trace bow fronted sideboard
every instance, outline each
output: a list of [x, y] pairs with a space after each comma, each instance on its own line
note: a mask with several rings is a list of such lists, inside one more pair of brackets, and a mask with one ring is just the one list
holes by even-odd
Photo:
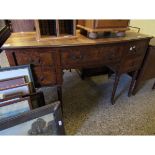
[[[63, 82], [63, 69], [70, 69], [91, 68], [101, 66], [106, 66], [110, 67], [116, 71], [120, 75], [124, 73], [133, 72], [136, 74], [133, 76], [135, 79], [137, 73], [140, 68], [145, 56], [151, 37], [146, 35], [141, 34], [132, 32], [126, 32], [126, 36], [122, 37], [107, 38], [97, 39], [90, 39], [84, 36], [77, 32], [77, 37], [68, 39], [47, 40], [37, 41], [35, 32], [25, 32], [21, 33], [12, 33], [9, 38], [2, 47], [3, 52], [5, 53], [8, 60], [10, 66], [23, 65], [28, 64], [32, 64], [32, 68], [34, 75], [35, 87], [48, 86], [58, 86], [59, 93], [59, 97], [61, 98], [61, 86]], [[132, 88], [134, 85], [134, 78], [133, 81], [130, 91], [132, 91]], [[118, 86], [115, 84], [114, 89]]]

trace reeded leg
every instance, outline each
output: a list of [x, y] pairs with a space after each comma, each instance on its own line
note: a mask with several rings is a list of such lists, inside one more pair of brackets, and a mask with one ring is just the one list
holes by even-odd
[[132, 76], [132, 81], [131, 81], [129, 90], [128, 95], [129, 98], [132, 94], [133, 87], [138, 73], [138, 71], [135, 71], [133, 77]]
[[62, 86], [57, 86], [57, 87], [58, 100], [59, 100], [61, 104], [61, 107], [63, 113], [63, 107], [62, 94]]
[[[139, 88], [141, 81], [141, 77], [137, 78], [137, 79], [133, 89], [131, 93], [133, 94], [131, 95], [135, 95], [137, 92]], [[139, 76], [139, 75], [138, 74], [138, 76]]]
[[121, 75], [117, 74], [116, 73], [115, 80], [112, 93], [111, 99], [111, 103], [114, 104], [115, 104], [115, 95], [117, 88], [119, 82], [120, 76]]
[[155, 82], [152, 88], [153, 89], [155, 89]]

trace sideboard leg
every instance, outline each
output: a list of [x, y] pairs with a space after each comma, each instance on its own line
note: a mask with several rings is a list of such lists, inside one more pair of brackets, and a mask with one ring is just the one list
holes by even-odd
[[129, 90], [128, 95], [129, 98], [132, 94], [132, 92], [135, 82], [138, 72], [138, 71], [139, 70], [135, 71], [133, 77], [132, 76], [132, 81], [131, 81]]
[[111, 103], [114, 104], [115, 104], [115, 95], [119, 81], [120, 77], [120, 75], [118, 74], [115, 75], [115, 80], [112, 93], [111, 99]]
[[62, 93], [62, 86], [57, 86], [57, 87], [58, 100], [59, 100], [61, 104], [61, 107], [63, 113], [63, 106]]
[[155, 89], [155, 82], [152, 88], [153, 89]]

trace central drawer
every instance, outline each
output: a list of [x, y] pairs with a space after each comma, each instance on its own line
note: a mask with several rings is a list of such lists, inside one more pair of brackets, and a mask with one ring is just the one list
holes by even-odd
[[62, 64], [64, 68], [75, 67], [88, 67], [89, 65], [100, 64], [104, 64], [110, 62], [116, 62], [120, 61], [121, 57], [121, 50], [119, 50], [119, 46], [103, 46], [98, 45], [100, 46], [83, 46], [79, 47], [65, 48], [61, 49], [61, 58]]

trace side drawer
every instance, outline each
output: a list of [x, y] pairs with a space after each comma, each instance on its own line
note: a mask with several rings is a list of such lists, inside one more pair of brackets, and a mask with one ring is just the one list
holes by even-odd
[[49, 85], [53, 85], [57, 83], [56, 77], [56, 73], [54, 68], [45, 66], [46, 67], [38, 66], [36, 67], [34, 67], [32, 68], [34, 76], [35, 86], [37, 87]]
[[129, 72], [139, 69], [143, 60], [143, 57], [134, 57], [136, 58], [129, 59], [125, 61], [124, 62], [122, 66], [121, 64], [121, 72]]
[[123, 55], [121, 63], [121, 70], [122, 72], [126, 72], [133, 71], [139, 69], [141, 65], [145, 55], [148, 45], [148, 40], [141, 40], [137, 41], [129, 42], [120, 48], [122, 48]]
[[45, 51], [42, 49], [34, 49], [36, 50], [30, 49], [24, 49], [26, 50], [22, 49], [24, 50], [19, 50], [18, 52], [18, 50], [14, 53], [16, 60], [17, 64], [20, 65], [28, 64], [39, 65], [47, 65], [52, 66], [54, 63], [54, 58], [52, 52], [49, 50], [45, 50]]
[[137, 41], [129, 42], [123, 46], [122, 47], [122, 51], [123, 49], [126, 55], [126, 57], [131, 58], [135, 57], [144, 56], [148, 46], [148, 41], [146, 40], [139, 40], [141, 41]]

